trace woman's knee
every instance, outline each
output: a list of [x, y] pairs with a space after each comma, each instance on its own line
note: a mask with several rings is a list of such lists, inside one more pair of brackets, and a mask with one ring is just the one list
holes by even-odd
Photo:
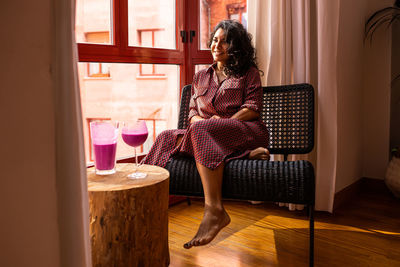
[[195, 122], [191, 125], [192, 132], [193, 131], [199, 131], [197, 130], [207, 131], [214, 128], [218, 127], [219, 123], [218, 124], [217, 119], [206, 119], [208, 120], [203, 120]]
[[159, 134], [157, 135], [156, 140], [159, 139], [161, 140], [165, 140], [167, 137], [167, 139], [172, 138], [174, 130], [165, 130], [163, 131]]

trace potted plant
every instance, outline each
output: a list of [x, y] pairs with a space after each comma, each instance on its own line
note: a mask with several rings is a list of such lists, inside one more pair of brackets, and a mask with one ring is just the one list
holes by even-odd
[[381, 9], [377, 11], [368, 18], [365, 24], [365, 39], [370, 39], [372, 42], [373, 33], [374, 35], [375, 30], [384, 25], [388, 26], [389, 27], [396, 21], [400, 21], [400, 0], [396, 0], [392, 6]]
[[[381, 9], [372, 14], [367, 20], [365, 24], [365, 40], [369, 39], [372, 43], [374, 32], [379, 28], [385, 26], [387, 28], [391, 27], [393, 23], [400, 22], [400, 0], [396, 0], [392, 6]], [[392, 148], [392, 157], [387, 168], [385, 178], [385, 183], [395, 196], [400, 198], [400, 147]], [[392, 87], [400, 78], [400, 73], [392, 80]]]
[[385, 183], [390, 190], [396, 197], [400, 198], [400, 150], [399, 148], [396, 148], [392, 149], [392, 158], [390, 161], [386, 171], [385, 179]]

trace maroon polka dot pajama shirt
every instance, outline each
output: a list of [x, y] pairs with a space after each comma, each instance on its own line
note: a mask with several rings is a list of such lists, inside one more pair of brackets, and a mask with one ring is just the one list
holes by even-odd
[[[262, 105], [262, 90], [259, 72], [252, 66], [245, 75], [239, 78], [229, 77], [219, 84], [217, 75], [214, 69], [216, 64], [195, 74], [192, 86], [192, 95], [189, 106], [189, 120], [196, 115], [205, 118], [205, 120], [194, 122], [186, 129], [165, 130], [159, 135], [145, 159], [143, 163], [164, 167], [171, 156], [184, 155], [193, 157], [199, 163], [207, 168], [214, 169], [222, 163], [235, 158], [241, 158], [247, 156], [250, 151], [258, 147], [268, 147], [268, 132], [266, 126], [258, 119], [254, 121], [245, 121], [229, 118], [241, 109], [246, 108], [259, 112]], [[183, 136], [182, 141], [177, 148], [176, 145], [178, 136]], [[209, 119], [214, 115], [219, 115], [221, 119]]]

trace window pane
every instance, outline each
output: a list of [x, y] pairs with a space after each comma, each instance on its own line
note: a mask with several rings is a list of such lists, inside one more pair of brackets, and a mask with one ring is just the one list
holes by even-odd
[[175, 49], [176, 45], [175, 30], [175, 0], [128, 0], [128, 13], [129, 41], [129, 46], [153, 47], [158, 48]]
[[111, 8], [112, 0], [76, 0], [76, 19], [75, 23], [76, 41], [82, 43], [94, 43], [111, 44], [112, 42], [111, 17]]
[[89, 63], [89, 75], [87, 76], [92, 76], [96, 74], [99, 74], [100, 72], [100, 63]]
[[209, 39], [209, 36], [213, 29], [221, 20], [228, 19], [234, 19], [240, 21], [247, 29], [247, 0], [229, 0], [225, 1], [200, 1], [200, 49], [208, 49], [207, 43]]
[[101, 63], [101, 73], [109, 76], [109, 63]]
[[[81, 94], [83, 122], [84, 122], [84, 131], [86, 158], [88, 162], [92, 161], [89, 136], [89, 122], [94, 119], [108, 119], [122, 121], [137, 119], [145, 119], [149, 132], [148, 140], [138, 152], [147, 153], [154, 141], [157, 134], [166, 129], [176, 129], [177, 125], [178, 111], [179, 87], [179, 67], [175, 65], [155, 65], [155, 69], [165, 75], [162, 77], [156, 77], [152, 76], [143, 78], [140, 74], [139, 70], [140, 64], [108, 63], [109, 78], [95, 78], [87, 77], [87, 63], [78, 63], [79, 78]], [[117, 158], [133, 156], [134, 148], [127, 146], [119, 136], [117, 148]], [[100, 63], [88, 63], [91, 65]]]
[[207, 68], [211, 66], [208, 64], [209, 65], [199, 64], [199, 65], [195, 65], [195, 73], [197, 73], [199, 71]]
[[96, 63], [92, 62], [90, 63], [81, 63], [83, 64], [87, 64], [87, 74], [84, 74], [88, 77], [110, 77], [110, 74], [108, 66], [110, 64], [106, 63]]

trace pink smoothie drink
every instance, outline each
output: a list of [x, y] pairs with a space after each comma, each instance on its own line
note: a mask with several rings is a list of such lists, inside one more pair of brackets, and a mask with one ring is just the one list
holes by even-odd
[[146, 140], [148, 136], [148, 132], [122, 132], [122, 137], [124, 141], [124, 142], [133, 147], [137, 147], [143, 144]]
[[115, 167], [115, 163], [116, 153], [117, 143], [112, 143], [114, 144], [94, 144], [95, 165], [97, 170], [110, 170], [114, 168]]
[[90, 123], [91, 135], [91, 139], [93, 146], [96, 174], [105, 175], [111, 174], [115, 172], [115, 164], [117, 144], [118, 130], [118, 122], [106, 121], [95, 121]]

